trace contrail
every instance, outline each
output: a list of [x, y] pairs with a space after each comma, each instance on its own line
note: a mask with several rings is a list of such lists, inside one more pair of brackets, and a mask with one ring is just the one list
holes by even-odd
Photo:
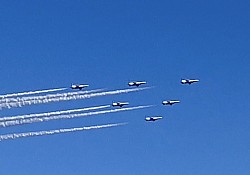
[[20, 97], [14, 98], [8, 98], [0, 99], [0, 103], [6, 103], [4, 104], [12, 103], [16, 103], [25, 101], [36, 100], [42, 100], [50, 98], [57, 98], [70, 96], [75, 95], [91, 93], [102, 91], [105, 89], [97, 89], [95, 90], [81, 91], [75, 92], [59, 93], [55, 94], [51, 94], [36, 96], [21, 97], [20, 99]]
[[71, 100], [83, 99], [95, 97], [100, 96], [112, 95], [126, 93], [139, 91], [147, 89], [149, 89], [152, 87], [146, 87], [144, 88], [134, 88], [118, 90], [109, 91], [96, 93], [86, 94], [80, 95], [82, 94], [69, 95], [68, 97], [67, 95], [59, 97], [47, 96], [43, 99], [35, 99], [27, 101], [23, 101], [15, 102], [0, 104], [0, 109], [5, 108], [20, 107], [28, 105], [36, 104], [40, 104], [52, 102], [66, 101]]
[[120, 126], [128, 124], [129, 123], [116, 123], [112, 124], [108, 124], [102, 125], [91, 126], [75, 128], [61, 129], [52, 130], [44, 131], [31, 132], [21, 133], [17, 133], [2, 135], [0, 135], [0, 141], [12, 139], [22, 138], [27, 137], [42, 136], [47, 135], [51, 135], [65, 133], [74, 132], [90, 130], [95, 129], [107, 128]]
[[57, 88], [55, 89], [51, 89], [39, 90], [35, 91], [23, 92], [10, 94], [0, 95], [0, 98], [5, 98], [14, 97], [28, 95], [32, 95], [36, 94], [45, 93], [59, 91], [65, 90], [68, 88]]
[[124, 111], [128, 111], [133, 110], [147, 108], [154, 106], [152, 105], [149, 105], [145, 106], [140, 106], [124, 108], [119, 109], [115, 109], [99, 111], [85, 113], [75, 114], [63, 115], [59, 115], [47, 117], [41, 117], [25, 119], [10, 121], [0, 122], [0, 127], [6, 127], [10, 126], [19, 125], [27, 124], [39, 122], [44, 122], [52, 120], [65, 119], [69, 119], [82, 117], [96, 115], [104, 114], [108, 113], [112, 113]]
[[59, 111], [49, 112], [45, 113], [31, 114], [16, 116], [8, 117], [4, 117], [0, 118], [0, 123], [7, 121], [16, 120], [26, 119], [31, 118], [38, 117], [36, 118], [41, 117], [49, 117], [55, 115], [69, 114], [73, 113], [86, 111], [93, 110], [101, 109], [110, 107], [110, 105], [101, 105], [103, 106], [98, 106], [83, 108], [69, 110]]

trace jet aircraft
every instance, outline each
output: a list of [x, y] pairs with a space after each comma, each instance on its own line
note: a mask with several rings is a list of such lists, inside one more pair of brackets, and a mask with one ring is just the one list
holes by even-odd
[[166, 100], [168, 101], [163, 101], [162, 104], [165, 105], [172, 105], [178, 103], [180, 103], [180, 101], [176, 100]]
[[137, 87], [143, 84], [147, 84], [146, 83], [145, 81], [132, 81], [134, 82], [129, 82], [128, 85], [131, 86], [137, 86]]
[[128, 102], [113, 102], [112, 105], [114, 107], [118, 106], [121, 107], [122, 107], [129, 104]]
[[181, 84], [189, 84], [189, 85], [193, 83], [199, 82], [199, 80], [197, 79], [182, 79], [181, 82]]
[[152, 117], [146, 117], [145, 120], [148, 121], [154, 121], [164, 118], [161, 116], [154, 116]]
[[82, 89], [87, 87], [90, 85], [84, 84], [72, 84], [71, 87], [73, 89], [77, 89], [82, 90]]

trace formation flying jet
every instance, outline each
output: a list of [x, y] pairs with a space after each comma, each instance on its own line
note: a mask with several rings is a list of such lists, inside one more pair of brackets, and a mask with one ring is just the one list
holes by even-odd
[[146, 83], [145, 81], [132, 81], [134, 82], [129, 82], [128, 85], [131, 86], [137, 86], [137, 87], [143, 84], [147, 84]]
[[193, 83], [199, 82], [199, 80], [197, 79], [182, 79], [181, 82], [183, 84], [189, 84], [189, 85]]
[[118, 106], [121, 107], [122, 107], [129, 104], [128, 102], [113, 102], [112, 105], [114, 107]]
[[72, 84], [71, 87], [73, 89], [77, 89], [82, 90], [82, 89], [87, 87], [90, 85], [84, 84]]
[[154, 116], [152, 117], [146, 117], [145, 120], [148, 121], [154, 121], [164, 118], [161, 116]]
[[163, 101], [162, 104], [165, 105], [172, 105], [178, 103], [180, 103], [180, 101], [176, 100], [166, 100], [168, 101]]

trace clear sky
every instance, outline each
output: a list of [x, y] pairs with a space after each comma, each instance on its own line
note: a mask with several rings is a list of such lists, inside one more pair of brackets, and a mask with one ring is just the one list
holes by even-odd
[[[0, 142], [0, 174], [19, 175], [34, 174], [38, 175], [51, 174], [69, 175], [96, 174], [129, 174], [212, 175], [250, 175], [250, 114], [249, 101], [250, 73], [249, 69], [250, 61], [250, 1], [216, 0], [205, 1], [185, 0], [163, 0], [155, 1], [143, 0], [112, 1], [90, 0], [48, 0], [38, 1], [0, 0], [0, 44], [1, 86], [0, 94], [61, 87], [69, 87], [71, 83], [86, 83], [90, 85], [89, 89], [106, 88], [110, 90], [127, 88], [128, 81], [137, 80], [146, 80], [153, 89], [126, 94], [93, 98], [89, 99], [28, 106], [2, 110], [0, 116], [11, 116], [109, 104], [113, 101], [129, 101], [132, 106], [152, 104], [157, 106], [147, 109], [87, 117], [78, 119], [53, 121], [0, 129], [0, 134], [77, 127], [120, 122], [129, 122], [128, 126], [49, 136], [26, 138]], [[144, 118], [148, 115], [162, 115], [165, 119], [152, 123], [145, 123]], [[182, 78], [198, 78], [201, 82], [189, 86], [179, 84]], [[179, 99], [181, 103], [170, 107], [161, 105], [162, 100]]]

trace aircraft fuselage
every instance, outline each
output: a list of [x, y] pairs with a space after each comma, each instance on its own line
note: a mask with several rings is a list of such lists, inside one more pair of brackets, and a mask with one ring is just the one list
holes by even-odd
[[73, 89], [77, 89], [82, 90], [84, 88], [88, 87], [90, 85], [80, 84], [72, 84], [71, 87]]
[[121, 107], [122, 107], [129, 104], [128, 102], [113, 102], [112, 105], [114, 107], [118, 106]]
[[137, 87], [141, 85], [146, 84], [146, 82], [144, 81], [136, 81], [132, 82], [129, 82], [128, 85], [131, 86], [137, 86]]
[[146, 117], [145, 120], [148, 121], [154, 121], [164, 118], [160, 116], [156, 116], [154, 117]]
[[189, 85], [193, 83], [199, 82], [199, 80], [197, 79], [182, 79], [181, 82], [181, 84], [189, 84]]
[[180, 102], [179, 100], [166, 100], [168, 101], [163, 101], [162, 104], [165, 105], [172, 105], [177, 103], [181, 103]]

